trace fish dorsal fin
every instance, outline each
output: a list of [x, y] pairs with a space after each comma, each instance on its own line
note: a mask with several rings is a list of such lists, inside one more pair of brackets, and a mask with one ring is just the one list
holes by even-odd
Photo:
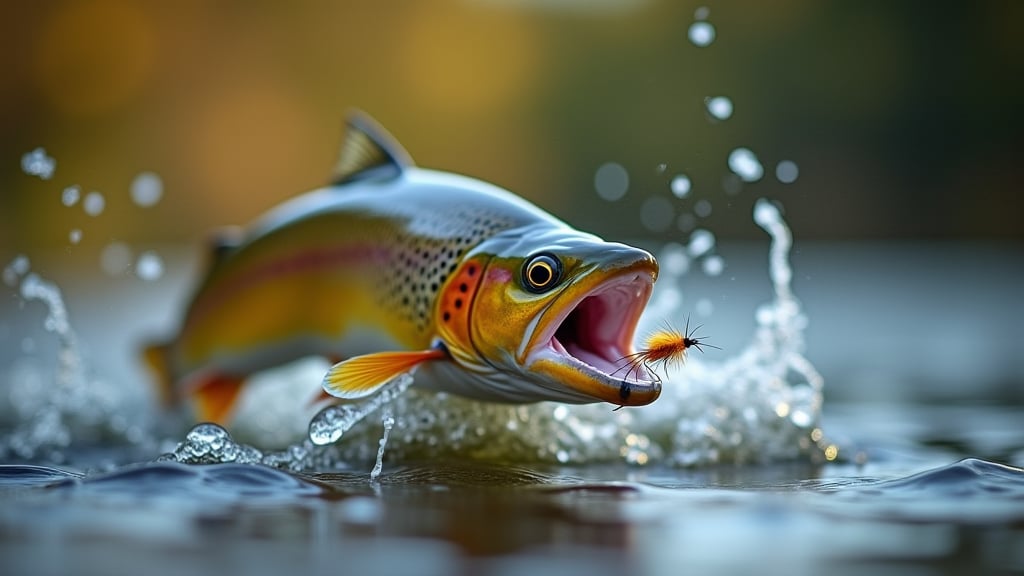
[[396, 176], [413, 163], [407, 152], [381, 126], [365, 113], [354, 111], [349, 114], [347, 121], [347, 128], [334, 171], [333, 184], [342, 184], [374, 175], [388, 177]]

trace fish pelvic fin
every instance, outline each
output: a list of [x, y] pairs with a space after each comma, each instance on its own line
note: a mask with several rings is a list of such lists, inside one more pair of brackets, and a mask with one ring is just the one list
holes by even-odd
[[372, 394], [385, 384], [401, 374], [409, 371], [423, 362], [448, 358], [448, 352], [442, 348], [432, 348], [427, 350], [415, 351], [381, 352], [354, 357], [336, 364], [326, 374], [322, 384], [324, 391], [335, 397], [346, 399], [361, 398]]
[[245, 379], [244, 376], [217, 374], [200, 380], [194, 388], [196, 416], [199, 421], [211, 422], [221, 425], [226, 425], [232, 409], [236, 403], [237, 398]]
[[359, 111], [351, 111], [347, 119], [347, 127], [337, 162], [334, 167], [333, 184], [338, 185], [371, 176], [395, 177], [408, 167], [414, 165], [408, 153], [375, 121], [368, 115]]
[[175, 379], [172, 373], [169, 357], [171, 347], [171, 343], [157, 343], [145, 347], [142, 353], [143, 359], [156, 377], [157, 391], [161, 404], [167, 408], [174, 406], [180, 401], [180, 397], [175, 387]]

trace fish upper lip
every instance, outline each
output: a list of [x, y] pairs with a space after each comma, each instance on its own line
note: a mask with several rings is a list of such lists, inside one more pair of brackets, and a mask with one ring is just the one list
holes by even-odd
[[539, 333], [533, 335], [526, 359], [527, 366], [540, 358], [554, 359], [583, 369], [608, 386], [626, 383], [639, 388], [660, 386], [660, 381], [641, 364], [631, 364], [628, 356], [634, 353], [632, 338], [639, 319], [651, 295], [656, 274], [646, 267], [634, 266], [602, 281], [592, 288], [564, 303], [556, 300], [546, 314], [555, 314], [549, 318], [543, 318]]

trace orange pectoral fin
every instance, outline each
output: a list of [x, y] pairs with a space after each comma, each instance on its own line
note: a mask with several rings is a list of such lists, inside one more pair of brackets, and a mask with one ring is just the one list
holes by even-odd
[[224, 375], [215, 375], [202, 381], [195, 386], [194, 391], [196, 402], [197, 419], [224, 425], [240, 391], [245, 378], [240, 376]]
[[338, 398], [350, 399], [368, 396], [392, 379], [426, 361], [448, 358], [447, 352], [442, 349], [430, 349], [419, 351], [387, 352], [374, 353], [355, 357], [336, 364], [325, 375], [322, 386], [327, 393]]

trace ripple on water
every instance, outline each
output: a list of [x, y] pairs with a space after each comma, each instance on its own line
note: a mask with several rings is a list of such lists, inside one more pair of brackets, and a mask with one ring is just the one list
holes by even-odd
[[972, 497], [987, 494], [1005, 494], [1019, 500], [1024, 500], [1024, 469], [975, 458], [968, 458], [952, 464], [920, 473], [905, 478], [881, 482], [872, 488], [881, 492], [896, 495], [919, 496], [932, 495]]
[[80, 475], [59, 469], [50, 467], [30, 465], [0, 465], [0, 487], [20, 487], [45, 485], [80, 477]]
[[64, 479], [55, 487], [97, 493], [110, 493], [122, 496], [137, 496], [143, 498], [182, 496], [191, 499], [235, 500], [256, 498], [279, 499], [322, 494], [323, 488], [276, 469], [260, 465], [230, 463], [203, 465], [188, 465], [172, 462], [156, 462], [122, 469], [110, 473], [87, 477]]
[[832, 512], [847, 516], [883, 519], [890, 521], [919, 522], [936, 522], [955, 521], [969, 524], [974, 523], [1018, 522], [1024, 519], [1024, 469], [975, 458], [969, 458], [902, 478], [841, 485], [824, 490], [827, 494], [818, 504]]

